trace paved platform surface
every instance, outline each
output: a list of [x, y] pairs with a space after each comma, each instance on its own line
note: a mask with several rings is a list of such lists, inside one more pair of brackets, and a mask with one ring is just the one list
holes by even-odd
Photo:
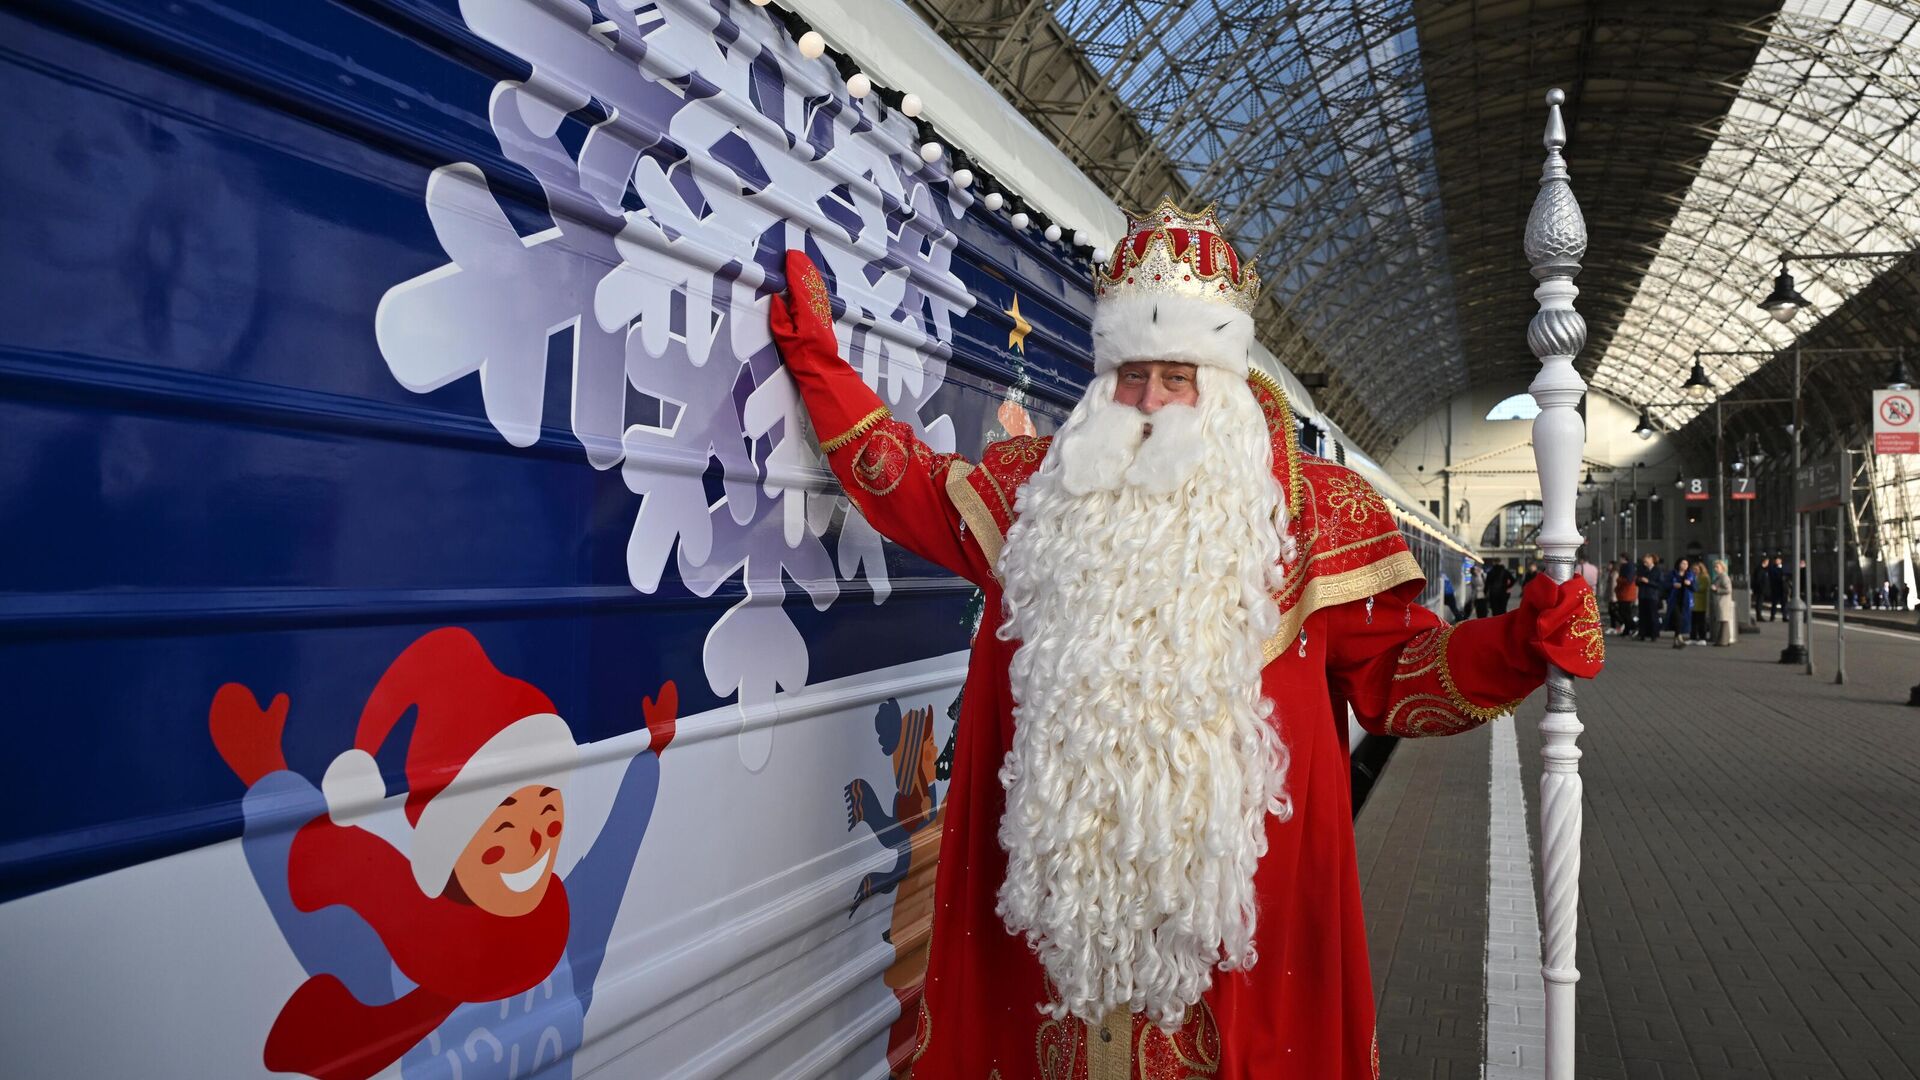
[[[1583, 1078], [1912, 1078], [1920, 1071], [1920, 711], [1903, 704], [1920, 674], [1920, 637], [1851, 626], [1847, 641], [1848, 684], [1834, 686], [1832, 624], [1814, 624], [1815, 677], [1774, 662], [1785, 638], [1777, 623], [1727, 649], [1609, 642], [1609, 670], [1581, 698], [1586, 803], [1579, 954], [1578, 1075]], [[1401, 742], [1356, 824], [1380, 1022], [1383, 1077], [1478, 1077], [1487, 1058], [1484, 999], [1487, 922], [1489, 739], [1485, 729], [1465, 736]], [[1537, 813], [1540, 698], [1521, 708], [1516, 729], [1528, 817]], [[1535, 822], [1530, 830], [1538, 896], [1539, 838]]]

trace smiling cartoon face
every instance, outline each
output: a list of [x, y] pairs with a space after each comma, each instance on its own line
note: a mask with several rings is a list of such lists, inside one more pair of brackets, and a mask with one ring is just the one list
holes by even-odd
[[552, 877], [557, 850], [564, 827], [565, 807], [559, 789], [529, 784], [504, 799], [470, 841], [455, 863], [453, 874], [461, 892], [480, 909], [501, 916], [522, 916], [538, 907]]

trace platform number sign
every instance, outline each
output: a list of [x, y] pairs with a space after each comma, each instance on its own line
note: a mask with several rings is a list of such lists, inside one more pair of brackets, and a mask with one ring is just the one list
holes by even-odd
[[1920, 390], [1874, 390], [1874, 452], [1878, 454], [1920, 453], [1920, 407]]
[[1700, 502], [1711, 501], [1711, 481], [1706, 478], [1695, 477], [1686, 479], [1683, 494], [1684, 500], [1690, 502]]
[[1741, 476], [1731, 479], [1729, 495], [1732, 500], [1753, 500], [1757, 497], [1753, 477]]

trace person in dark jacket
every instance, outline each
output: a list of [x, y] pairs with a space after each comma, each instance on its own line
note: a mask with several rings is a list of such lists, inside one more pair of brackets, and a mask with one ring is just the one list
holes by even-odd
[[1650, 553], [1642, 555], [1641, 565], [1636, 575], [1638, 611], [1638, 639], [1644, 641], [1656, 641], [1659, 636], [1659, 616], [1661, 588], [1656, 563], [1656, 556]]
[[1512, 571], [1502, 563], [1494, 562], [1487, 567], [1486, 578], [1487, 598], [1491, 615], [1497, 616], [1505, 613], [1508, 607], [1509, 597], [1515, 581], [1515, 577]]
[[1611, 617], [1612, 629], [1616, 636], [1625, 637], [1634, 629], [1638, 595], [1637, 575], [1635, 566], [1630, 559], [1622, 558], [1614, 572], [1613, 593], [1614, 602], [1611, 606]]
[[1673, 648], [1685, 648], [1691, 626], [1696, 575], [1685, 557], [1677, 560], [1672, 576], [1669, 600], [1670, 626], [1673, 632]]
[[1766, 569], [1766, 578], [1768, 609], [1768, 621], [1777, 621], [1783, 616], [1787, 593], [1788, 578], [1783, 559], [1777, 554]]

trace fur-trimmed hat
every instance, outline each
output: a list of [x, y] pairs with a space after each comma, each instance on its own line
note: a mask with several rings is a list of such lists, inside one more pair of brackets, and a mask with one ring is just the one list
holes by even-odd
[[1119, 242], [1107, 263], [1096, 270], [1093, 348], [1097, 372], [1103, 374], [1128, 361], [1179, 361], [1215, 366], [1242, 375], [1251, 365], [1253, 334], [1252, 311], [1261, 286], [1257, 273], [1241, 264], [1211, 206], [1196, 215], [1182, 210], [1166, 199], [1150, 214], [1130, 218], [1127, 236]]

